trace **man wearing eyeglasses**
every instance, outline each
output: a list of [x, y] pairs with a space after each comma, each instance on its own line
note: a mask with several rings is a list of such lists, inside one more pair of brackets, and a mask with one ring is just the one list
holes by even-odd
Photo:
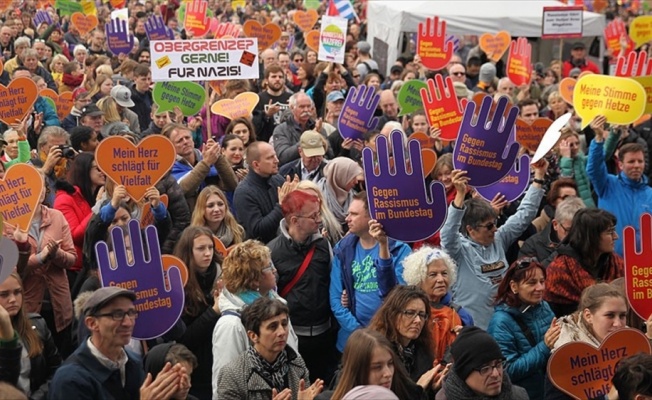
[[[134, 305], [136, 298], [135, 292], [113, 286], [98, 289], [88, 298], [82, 307], [82, 321], [90, 332], [90, 337], [82, 342], [78, 348], [56, 372], [50, 386], [49, 398], [54, 400], [79, 398], [116, 399], [161, 398], [165, 389], [180, 383], [185, 368], [178, 364], [171, 368], [164, 369], [153, 382], [149, 379], [143, 383], [145, 379], [141, 359], [125, 347], [130, 341], [138, 313]], [[171, 383], [162, 382], [170, 377]]]
[[293, 190], [282, 200], [281, 207], [284, 217], [280, 223], [280, 235], [269, 243], [273, 263], [278, 271], [278, 293], [287, 300], [287, 304], [292, 315], [293, 328], [299, 339], [299, 350], [309, 370], [311, 379], [330, 380], [336, 368], [338, 360], [335, 356], [335, 333], [329, 301], [330, 269], [332, 250], [328, 241], [320, 232], [322, 221], [319, 198], [311, 191]]
[[466, 75], [466, 69], [463, 64], [459, 63], [458, 63], [451, 65], [449, 69], [449, 77], [450, 75], [452, 81], [455, 82], [466, 83], [467, 78]]

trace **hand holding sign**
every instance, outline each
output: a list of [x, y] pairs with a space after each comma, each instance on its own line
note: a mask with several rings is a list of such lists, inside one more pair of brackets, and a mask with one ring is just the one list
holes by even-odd
[[445, 84], [443, 76], [439, 74], [433, 79], [428, 80], [428, 89], [421, 88], [421, 96], [423, 104], [430, 126], [441, 129], [441, 139], [450, 141], [455, 140], [459, 132], [459, 128], [462, 120], [463, 112], [468, 100], [464, 99], [458, 101], [452, 80], [450, 76], [445, 78]]
[[133, 262], [129, 263], [129, 256], [122, 229], [114, 227], [111, 232], [116, 263], [115, 269], [111, 264], [108, 245], [102, 241], [98, 242], [95, 247], [102, 282], [102, 286], [119, 286], [132, 290], [137, 293], [138, 299], [134, 304], [139, 313], [136, 325], [133, 332], [133, 337], [142, 340], [147, 340], [161, 336], [175, 325], [183, 310], [184, 302], [184, 292], [180, 269], [174, 268], [164, 271], [157, 232], [154, 226], [145, 227], [145, 248], [139, 225], [138, 220], [130, 220], [128, 226], [133, 258]]
[[493, 101], [488, 95], [482, 99], [479, 116], [475, 124], [473, 122], [473, 116], [476, 106], [475, 102], [470, 102], [466, 108], [453, 155], [453, 161], [456, 169], [467, 170], [470, 183], [476, 187], [487, 186], [499, 181], [506, 175], [513, 166], [520, 146], [516, 143], [509, 144], [519, 109], [510, 105], [506, 119], [500, 117], [504, 115], [509, 101], [504, 97], [499, 98], [493, 120], [489, 117]]
[[386, 137], [379, 135], [376, 140], [378, 167], [378, 174], [374, 170], [374, 154], [371, 148], [363, 148], [363, 161], [367, 194], [369, 199], [369, 210], [371, 217], [381, 223], [387, 235], [397, 240], [412, 242], [430, 237], [442, 227], [446, 218], [447, 210], [445, 187], [441, 182], [432, 182], [426, 190], [423, 173], [420, 143], [416, 140], [410, 140], [407, 153], [409, 166], [406, 162], [404, 148], [404, 134], [396, 130], [391, 132], [390, 137], [392, 142], [394, 172], [391, 167], [389, 144]]
[[438, 70], [446, 67], [453, 54], [453, 43], [450, 41], [446, 41], [447, 37], [446, 32], [446, 21], [442, 20], [440, 26], [439, 21], [439, 17], [435, 17], [426, 19], [425, 23], [419, 23], [417, 39], [417, 52], [421, 59], [423, 65], [427, 68], [433, 70]]
[[375, 89], [370, 86], [360, 85], [359, 87], [350, 89], [343, 107], [338, 122], [338, 128], [343, 139], [351, 138], [352, 140], [362, 139], [363, 134], [371, 130], [375, 129], [378, 123], [378, 117], [374, 117], [374, 113], [380, 100], [380, 94], [375, 93]]
[[166, 26], [164, 22], [162, 17], [158, 15], [151, 15], [145, 23], [145, 29], [147, 36], [150, 41], [159, 40], [174, 40], [174, 34], [172, 30]]
[[532, 73], [531, 54], [531, 46], [526, 38], [518, 38], [517, 41], [512, 41], [508, 58], [507, 69], [508, 77], [513, 84], [517, 86], [526, 85], [530, 83]]
[[128, 30], [126, 21], [119, 19], [113, 19], [108, 23], [107, 23], [105, 28], [109, 50], [117, 55], [122, 54], [129, 54], [134, 46], [134, 37]]
[[649, 288], [652, 281], [650, 277], [652, 270], [652, 214], [645, 213], [640, 216], [640, 243], [637, 237], [636, 228], [632, 226], [625, 227], [623, 234], [623, 241], [625, 272], [625, 283], [627, 296], [633, 310], [642, 318], [646, 321], [652, 314], [652, 292]]

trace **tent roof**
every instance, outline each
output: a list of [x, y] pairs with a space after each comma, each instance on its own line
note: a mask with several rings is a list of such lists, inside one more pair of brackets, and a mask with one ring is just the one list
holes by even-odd
[[[550, 0], [495, 1], [491, 0], [461, 0], [449, 1], [437, 0], [425, 1], [405, 0], [397, 1], [373, 0], [368, 2], [368, 20], [383, 25], [387, 28], [394, 29], [400, 24], [400, 31], [407, 32], [416, 32], [419, 23], [424, 21], [426, 17], [439, 16], [447, 22], [447, 33], [456, 34], [474, 34], [493, 33], [503, 30], [509, 31], [512, 37], [540, 37], [542, 32], [542, 16], [544, 7], [564, 6], [561, 2]], [[602, 36], [605, 25], [605, 17], [599, 14], [585, 11], [583, 15], [584, 36]]]

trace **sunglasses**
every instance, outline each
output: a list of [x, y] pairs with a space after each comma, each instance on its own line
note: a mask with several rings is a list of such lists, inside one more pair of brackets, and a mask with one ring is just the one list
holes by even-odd
[[485, 224], [478, 224], [477, 227], [482, 228], [484, 228], [488, 230], [492, 230], [497, 227], [497, 221], [496, 221]]
[[463, 72], [453, 72], [455, 73], [451, 73], [451, 75], [456, 76], [463, 76], [466, 74]]

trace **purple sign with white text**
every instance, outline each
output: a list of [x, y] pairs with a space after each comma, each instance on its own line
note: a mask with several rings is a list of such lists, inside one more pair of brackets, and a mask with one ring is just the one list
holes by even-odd
[[126, 20], [120, 19], [113, 19], [105, 25], [105, 30], [107, 39], [108, 47], [112, 53], [116, 55], [123, 54], [128, 55], [134, 46], [134, 36], [129, 33]]
[[361, 140], [365, 133], [376, 128], [379, 118], [373, 116], [380, 100], [380, 94], [375, 93], [375, 88], [361, 85], [357, 88], [351, 88], [349, 91], [339, 117], [338, 124], [338, 128], [341, 136], [345, 139], [350, 138], [354, 140]]
[[125, 243], [125, 236], [119, 227], [114, 227], [110, 232], [114, 246], [113, 254], [116, 266], [112, 265], [108, 244], [103, 241], [98, 242], [95, 247], [101, 279], [103, 287], [110, 286], [118, 286], [135, 292], [137, 299], [134, 303], [135, 308], [139, 312], [132, 336], [137, 339], [147, 340], [159, 337], [172, 328], [181, 316], [184, 306], [184, 290], [180, 270], [183, 266], [178, 267], [174, 266], [165, 270], [158, 240], [157, 229], [153, 226], [146, 226], [145, 231], [145, 244], [138, 220], [130, 220], [128, 224], [129, 238], [131, 242], [130, 251]]
[[481, 197], [490, 202], [494, 199], [496, 195], [500, 194], [504, 196], [507, 202], [512, 202], [518, 199], [524, 193], [528, 186], [530, 177], [530, 157], [526, 154], [522, 154], [517, 160], [506, 176], [499, 181], [491, 185], [482, 187], [475, 188]]
[[[368, 147], [363, 149], [363, 163], [370, 216], [381, 223], [387, 236], [399, 241], [413, 242], [425, 239], [433, 235], [442, 227], [447, 215], [447, 206], [445, 188], [441, 182], [432, 182], [427, 188], [424, 180], [420, 142], [416, 140], [409, 140], [406, 152], [398, 149], [405, 149], [405, 134], [395, 129], [390, 135], [392, 151], [390, 151], [388, 139], [380, 134], [376, 139], [377, 155]], [[374, 156], [377, 156], [377, 165], [374, 164]], [[393, 153], [393, 160], [389, 155]]]
[[[455, 169], [466, 170], [470, 179], [469, 184], [475, 187], [484, 187], [499, 181], [508, 174], [514, 165], [520, 147], [514, 140], [515, 123], [518, 113], [518, 107], [508, 105], [507, 97], [501, 97], [493, 114], [496, 118], [490, 117], [493, 100], [490, 96], [485, 96], [482, 101], [479, 114], [475, 123], [473, 122], [476, 106], [475, 102], [469, 102], [466, 107], [453, 154], [453, 162]], [[499, 117], [505, 115], [505, 109], [510, 106], [506, 119]]]

